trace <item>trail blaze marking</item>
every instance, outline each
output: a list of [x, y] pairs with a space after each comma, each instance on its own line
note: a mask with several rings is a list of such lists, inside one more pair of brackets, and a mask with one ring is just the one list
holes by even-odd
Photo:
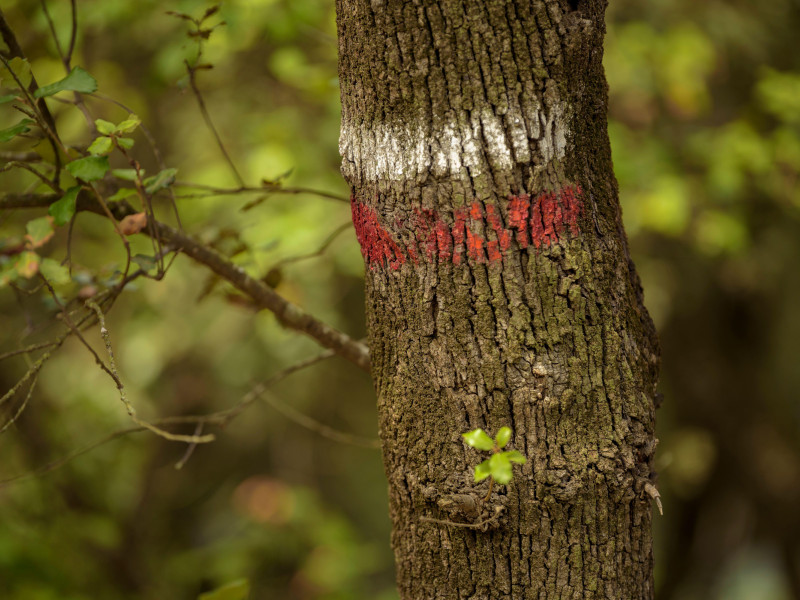
[[394, 235], [385, 229], [375, 211], [370, 207], [353, 199], [351, 204], [354, 226], [364, 259], [371, 268], [387, 266], [397, 271], [403, 263], [419, 264], [420, 260], [435, 261], [449, 261], [457, 265], [466, 259], [478, 263], [492, 263], [500, 261], [511, 247], [511, 239], [515, 238], [520, 248], [549, 246], [556, 243], [568, 232], [574, 237], [580, 234], [578, 220], [582, 209], [581, 190], [578, 186], [568, 186], [557, 193], [547, 192], [532, 198], [527, 195], [513, 196], [509, 199], [507, 211], [507, 225], [503, 226], [501, 210], [498, 206], [475, 201], [468, 207], [458, 207], [449, 218], [443, 219], [441, 214], [429, 209], [415, 209], [413, 218], [408, 221], [397, 220]]

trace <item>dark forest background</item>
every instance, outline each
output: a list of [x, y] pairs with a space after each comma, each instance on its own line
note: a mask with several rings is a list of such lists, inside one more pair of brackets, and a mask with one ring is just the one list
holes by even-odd
[[[661, 335], [663, 359], [657, 459], [665, 516], [655, 518], [657, 591], [661, 600], [789, 600], [800, 596], [800, 143], [800, 4], [795, 0], [611, 0], [605, 58], [610, 91], [610, 132], [624, 218], [648, 306]], [[261, 401], [228, 425], [213, 444], [198, 446], [178, 471], [187, 447], [144, 432], [120, 437], [45, 473], [41, 469], [131, 424], [112, 383], [74, 338], [44, 367], [27, 409], [0, 439], [0, 597], [16, 600], [62, 600], [191, 598], [227, 583], [247, 579], [254, 598], [341, 600], [395, 599], [385, 484], [379, 451], [332, 439], [329, 430], [301, 424], [298, 412], [343, 433], [376, 436], [375, 398], [369, 377], [340, 358], [331, 358], [270, 387]], [[226, 0], [213, 22], [223, 21], [204, 45], [204, 61], [214, 68], [197, 72], [198, 85], [231, 158], [249, 186], [264, 180], [348, 196], [338, 170], [339, 93], [336, 74], [336, 33], [333, 0]], [[269, 312], [254, 313], [230, 288], [180, 256], [163, 281], [139, 280], [121, 296], [107, 320], [130, 400], [147, 418], [216, 411], [234, 404], [257, 382], [319, 352], [312, 341], [281, 328]], [[357, 338], [364, 337], [362, 262], [346, 202], [305, 194], [221, 193], [175, 186], [183, 227], [267, 281], [286, 297]], [[210, 5], [202, 0], [81, 0], [74, 63], [88, 70], [99, 82], [99, 93], [123, 102], [142, 119], [180, 182], [220, 188], [238, 187], [190, 91], [184, 61], [197, 53], [185, 21], [164, 11], [201, 15]], [[63, 69], [40, 1], [4, 0], [2, 8], [41, 83], [63, 78]], [[0, 286], [0, 355], [57, 331], [52, 301]], [[72, 262], [85, 267], [74, 286], [93, 286], [118, 270], [122, 255], [106, 220], [82, 214], [72, 232]], [[91, 142], [83, 116], [73, 105], [53, 102], [53, 111], [63, 137], [83, 146]], [[0, 361], [0, 392], [11, 388], [28, 367], [23, 355]], [[70, 36], [70, 2], [50, 0], [47, 4], [62, 44]], [[98, 96], [85, 98], [93, 116], [118, 123], [128, 112]], [[0, 239], [19, 237], [31, 213], [0, 214]], [[29, 172], [0, 172], [0, 190], [22, 190], [31, 183]], [[140, 133], [135, 134], [137, 157], [150, 173], [159, 170]], [[0, 146], [1, 163], [26, 147], [17, 140]], [[18, 118], [6, 105], [0, 107], [0, 130]], [[66, 247], [61, 233], [49, 255], [61, 261]], [[148, 249], [148, 242], [133, 237], [132, 246]], [[318, 257], [286, 261], [321, 249]], [[87, 337], [103, 349], [96, 330]], [[169, 221], [167, 205], [155, 208]]]

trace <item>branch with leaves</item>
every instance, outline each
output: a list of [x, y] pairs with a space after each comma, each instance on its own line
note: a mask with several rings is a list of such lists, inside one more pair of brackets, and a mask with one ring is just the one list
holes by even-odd
[[[368, 372], [371, 368], [367, 346], [317, 318], [277, 293], [268, 276], [251, 275], [233, 262], [231, 257], [184, 232], [177, 209], [175, 188], [202, 197], [241, 195], [255, 198], [241, 208], [248, 211], [275, 194], [307, 194], [330, 200], [348, 201], [337, 194], [300, 187], [286, 187], [282, 178], [261, 180], [260, 185], [246, 185], [227, 151], [204, 103], [197, 80], [198, 72], [209, 67], [200, 62], [203, 43], [215, 28], [203, 25], [217, 11], [209, 9], [200, 20], [188, 18], [195, 27], [189, 35], [199, 43], [196, 60], [186, 63], [193, 92], [206, 122], [239, 186], [231, 189], [176, 181], [177, 170], [164, 164], [155, 142], [139, 118], [123, 104], [97, 93], [98, 83], [83, 67], [71, 65], [75, 39], [74, 27], [67, 54], [55, 43], [67, 74], [60, 79], [40, 86], [4, 15], [0, 12], [0, 34], [10, 51], [0, 54], [0, 110], [10, 109], [21, 115], [15, 123], [0, 131], [0, 144], [8, 144], [10, 149], [0, 152], [0, 172], [18, 172], [36, 181], [26, 189], [0, 195], [0, 220], [20, 210], [43, 211], [26, 221], [24, 237], [0, 239], [0, 288], [11, 288], [19, 295], [35, 295], [45, 288], [58, 309], [52, 314], [68, 327], [53, 340], [4, 353], [0, 357], [24, 356], [30, 365], [25, 375], [0, 398], [0, 405], [10, 413], [0, 428], [0, 433], [15, 423], [29, 404], [40, 370], [67, 338], [77, 337], [92, 353], [102, 369], [111, 374], [127, 412], [136, 425], [122, 434], [145, 430], [188, 445], [180, 464], [188, 459], [196, 444], [211, 441], [214, 436], [203, 433], [203, 426], [222, 426], [262, 395], [266, 387], [257, 388], [232, 409], [197, 418], [142, 420], [128, 400], [114, 359], [104, 318], [126, 286], [137, 278], [162, 279], [177, 256], [182, 253], [207, 269], [216, 281], [225, 281], [242, 294], [254, 308], [270, 310], [282, 325], [312, 338], [327, 350], [326, 357], [336, 353]], [[71, 254], [73, 225], [80, 213], [97, 214], [110, 223], [125, 252], [125, 263], [116, 273], [102, 281], [94, 277], [74, 294], [76, 281], [87, 273], [76, 273]], [[91, 142], [77, 147], [65, 143], [60, 137], [51, 108], [75, 106], [84, 115]], [[338, 441], [375, 448], [376, 440], [341, 433], [265, 396], [266, 403], [301, 425]], [[117, 122], [93, 117], [88, 98], [111, 102], [126, 111], [126, 116]], [[159, 171], [148, 175], [136, 156], [135, 137], [140, 130], [147, 139]], [[99, 323], [106, 348], [108, 365], [89, 345], [80, 332]], [[48, 246], [60, 230], [67, 230], [67, 253], [63, 262], [51, 258]], [[284, 259], [272, 269], [321, 255], [346, 226], [338, 227], [316, 252]], [[132, 254], [129, 238], [138, 234], [152, 239], [152, 254]], [[168, 225], [155, 213], [158, 199], [170, 201], [178, 227]], [[186, 435], [164, 430], [163, 425], [195, 423], [194, 433]], [[123, 159], [129, 168], [112, 168], [112, 162]], [[76, 19], [73, 1], [73, 26]]]
[[[125, 248], [128, 259], [119, 281], [128, 275], [131, 261], [137, 262], [146, 271], [145, 275], [160, 280], [166, 270], [160, 261], [156, 273], [149, 275], [145, 256], [131, 257], [127, 237], [140, 232], [154, 240], [154, 257], [161, 261], [164, 254], [160, 249], [165, 246], [184, 254], [208, 268], [248, 297], [256, 307], [272, 311], [283, 325], [303, 333], [367, 371], [370, 367], [369, 354], [365, 345], [317, 319], [283, 297], [263, 281], [249, 275], [220, 253], [176, 229], [157, 220], [152, 205], [154, 196], [174, 185], [176, 169], [163, 169], [155, 175], [147, 177], [129, 152], [134, 142], [130, 135], [142, 124], [133, 113], [117, 124], [98, 118], [91, 125], [97, 136], [87, 148], [83, 156], [68, 160], [75, 153], [64, 146], [43, 110], [40, 101], [65, 91], [88, 94], [97, 90], [97, 83], [91, 75], [80, 67], [74, 67], [62, 80], [40, 87], [36, 85], [30, 67], [20, 52], [10, 60], [2, 59], [7, 75], [16, 84], [11, 93], [0, 97], [0, 104], [9, 103], [27, 116], [16, 124], [0, 132], [0, 141], [10, 141], [37, 128], [57, 146], [74, 185], [61, 186], [60, 163], [55, 164], [52, 179], [42, 178], [54, 192], [46, 194], [32, 193], [10, 194], [0, 197], [0, 210], [47, 208], [49, 216], [29, 221], [25, 244], [6, 253], [7, 258], [0, 263], [0, 282], [7, 284], [32, 277], [42, 267], [52, 279], [63, 279], [63, 272], [58, 270], [51, 259], [39, 257], [37, 251], [53, 234], [55, 228], [70, 224], [78, 212], [87, 211], [104, 216], [111, 221]], [[273, 193], [314, 193], [304, 189], [281, 189], [280, 183], [265, 180], [261, 188], [242, 185], [234, 190], [206, 189], [209, 194], [262, 191], [266, 195]], [[194, 37], [202, 43], [214, 28], [203, 28], [203, 23], [217, 11], [209, 9], [200, 20], [178, 15], [191, 21], [196, 29]], [[108, 158], [113, 152], [121, 152], [131, 165], [131, 169], [111, 169]], [[127, 201], [136, 198], [142, 209], [136, 209]], [[11, 31], [0, 12], [4, 32]], [[325, 197], [341, 199], [334, 195], [322, 193]]]

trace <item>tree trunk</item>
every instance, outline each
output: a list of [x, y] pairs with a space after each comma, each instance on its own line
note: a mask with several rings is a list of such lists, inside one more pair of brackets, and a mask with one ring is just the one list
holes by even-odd
[[[367, 316], [390, 504], [399, 591], [402, 599], [571, 598], [652, 599], [653, 595], [650, 484], [653, 474], [655, 392], [659, 350], [623, 232], [607, 133], [605, 80], [601, 65], [605, 1], [586, 0], [337, 0], [343, 117], [340, 144], [344, 176], [351, 185], [354, 224], [366, 263]], [[511, 445], [527, 457], [508, 486], [495, 485], [487, 501], [488, 482], [473, 483], [473, 467], [488, 456], [466, 446], [459, 434], [480, 426], [493, 435], [503, 425], [514, 429]]]

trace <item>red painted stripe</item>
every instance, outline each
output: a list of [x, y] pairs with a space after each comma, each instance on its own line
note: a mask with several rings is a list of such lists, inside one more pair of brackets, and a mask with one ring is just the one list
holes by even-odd
[[[518, 246], [523, 249], [532, 244], [537, 248], [557, 243], [567, 233], [575, 237], [580, 235], [579, 218], [583, 207], [581, 189], [576, 186], [568, 186], [556, 193], [549, 192], [541, 193], [533, 200], [527, 195], [509, 197], [506, 218], [508, 226], [504, 228], [501, 209], [497, 205], [472, 202], [470, 206], [457, 208], [448, 219], [430, 209], [415, 209], [412, 223], [396, 221], [394, 235], [384, 227], [374, 209], [354, 199], [351, 204], [355, 230], [366, 263], [372, 268], [386, 266], [396, 270], [408, 261], [416, 265], [423, 259], [429, 262], [451, 262], [457, 265], [467, 260], [477, 263], [499, 262], [511, 247], [512, 238], [516, 239]], [[408, 244], [396, 240], [411, 240]]]

